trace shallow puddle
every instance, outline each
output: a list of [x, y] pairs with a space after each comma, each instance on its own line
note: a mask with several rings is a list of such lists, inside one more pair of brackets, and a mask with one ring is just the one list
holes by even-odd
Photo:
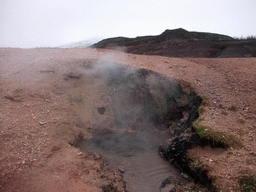
[[126, 190], [133, 192], [139, 191], [152, 192], [160, 191], [160, 188], [162, 181], [169, 177], [173, 180], [180, 182], [185, 182], [181, 177], [179, 172], [175, 169], [167, 162], [160, 157], [158, 153], [158, 148], [161, 142], [168, 138], [167, 137], [168, 133], [161, 131], [155, 131], [150, 133], [148, 132], [137, 132], [115, 133], [110, 133], [97, 135], [90, 140], [84, 141], [80, 143], [79, 148], [86, 151], [94, 153], [98, 153], [102, 155], [104, 159], [106, 159], [108, 164], [107, 165], [110, 169], [114, 170], [118, 170], [123, 176], [125, 182], [126, 180]]

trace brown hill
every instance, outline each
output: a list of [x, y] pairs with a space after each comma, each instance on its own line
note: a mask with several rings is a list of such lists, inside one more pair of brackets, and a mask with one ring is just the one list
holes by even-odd
[[110, 48], [122, 47], [126, 48], [128, 53], [142, 54], [151, 55], [159, 55], [163, 56], [174, 57], [215, 58], [224, 58], [247, 57], [256, 57], [256, 40], [238, 40], [228, 36], [219, 34], [212, 33], [196, 32], [190, 32], [180, 28], [179, 29], [169, 30], [164, 31], [162, 34], [155, 36], [145, 36], [133, 38], [119, 37], [105, 39], [91, 46], [91, 48]]

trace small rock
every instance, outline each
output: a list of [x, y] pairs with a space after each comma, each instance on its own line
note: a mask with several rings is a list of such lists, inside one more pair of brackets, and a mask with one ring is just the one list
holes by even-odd
[[101, 156], [99, 154], [95, 153], [94, 154], [94, 159], [97, 160], [101, 159]]
[[171, 184], [171, 178], [167, 177], [169, 178], [167, 178], [161, 182], [161, 184], [159, 188], [161, 190], [163, 188], [165, 188], [165, 186]]
[[69, 72], [64, 74], [64, 78], [65, 80], [72, 79], [80, 79], [82, 76], [82, 74], [74, 72]]
[[165, 187], [159, 191], [164, 192], [176, 192], [175, 185], [171, 184], [167, 184], [169, 185], [165, 185], [167, 186]]
[[105, 113], [106, 109], [105, 107], [98, 107], [97, 110], [99, 114], [103, 115]]
[[188, 176], [187, 174], [182, 172], [181, 174], [183, 178], [187, 179], [185, 180], [190, 180], [189, 174]]
[[83, 155], [83, 152], [80, 152], [76, 155], [81, 156]]
[[121, 168], [120, 170], [118, 167], [118, 171], [122, 174], [126, 173], [125, 172], [125, 170]]
[[40, 125], [44, 125], [46, 123], [41, 121], [39, 123]]

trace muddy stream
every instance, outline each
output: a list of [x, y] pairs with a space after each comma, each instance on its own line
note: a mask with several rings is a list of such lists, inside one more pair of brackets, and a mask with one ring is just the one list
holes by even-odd
[[[177, 81], [168, 79], [154, 72], [143, 69], [134, 70], [122, 65], [103, 61], [86, 61], [79, 71], [83, 75], [78, 77], [83, 83], [77, 84], [69, 93], [69, 99], [73, 110], [79, 116], [81, 123], [87, 131], [91, 133], [92, 137], [79, 143], [78, 147], [87, 152], [100, 154], [109, 168], [116, 171], [121, 175], [126, 183], [126, 190], [131, 192], [140, 191], [154, 192], [167, 190], [167, 185], [163, 187], [163, 181], [169, 178], [177, 183], [183, 184], [187, 182], [175, 168], [158, 154], [158, 149], [160, 145], [173, 136], [168, 127], [174, 126], [178, 123], [182, 122], [188, 116], [186, 108], [191, 96], [183, 92]], [[170, 184], [168, 190], [170, 191], [175, 187]]]

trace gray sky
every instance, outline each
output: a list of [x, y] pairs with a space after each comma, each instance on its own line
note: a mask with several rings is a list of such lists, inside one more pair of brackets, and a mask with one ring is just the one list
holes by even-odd
[[92, 38], [97, 37], [105, 38], [108, 37], [123, 36], [132, 37], [146, 35], [154, 35], [162, 33], [166, 29], [184, 28], [189, 31], [196, 31], [217, 33], [240, 37], [241, 36], [256, 35], [256, 0], [155, 0], [0, 0], [0, 47], [17, 47], [28, 48], [33, 47], [56, 46]]

